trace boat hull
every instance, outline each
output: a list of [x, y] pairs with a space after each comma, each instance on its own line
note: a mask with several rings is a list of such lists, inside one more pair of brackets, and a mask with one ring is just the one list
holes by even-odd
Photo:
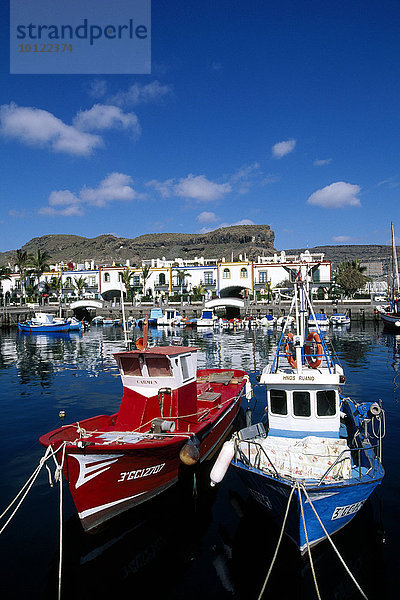
[[[305, 485], [306, 491], [328, 534], [332, 535], [348, 524], [354, 517], [374, 490], [382, 482], [383, 473], [378, 477], [359, 481], [349, 480], [342, 484]], [[292, 488], [295, 484], [287, 480], [274, 478], [256, 469], [251, 468], [235, 460], [232, 464], [238, 471], [240, 476], [248, 488], [251, 495], [270, 515], [278, 524], [282, 524]], [[304, 492], [301, 493], [305, 524], [304, 528], [298, 491], [296, 488], [291, 502], [285, 532], [303, 554], [307, 549], [306, 529], [310, 548], [327, 538]]]
[[32, 324], [18, 323], [18, 330], [22, 332], [31, 333], [43, 333], [62, 332], [66, 332], [70, 331], [70, 327], [69, 323], [61, 324], [38, 325]]
[[[115, 431], [114, 424], [118, 415], [94, 417], [85, 421], [80, 421], [79, 426], [86, 434], [81, 438], [76, 424], [67, 426], [46, 434], [39, 439], [44, 446], [51, 446], [56, 452], [57, 463], [63, 464], [63, 471], [84, 529], [90, 530], [123, 512], [153, 498], [175, 484], [185, 472], [193, 468], [180, 460], [180, 452], [189, 440], [195, 440], [199, 453], [193, 464], [211, 458], [228, 436], [232, 434], [234, 423], [240, 409], [241, 398], [244, 391], [245, 381], [235, 388], [235, 394], [221, 406], [208, 414], [204, 413], [200, 420], [184, 432], [177, 431], [167, 435], [160, 434], [134, 433], [130, 431]], [[94, 432], [91, 437], [87, 432]]]

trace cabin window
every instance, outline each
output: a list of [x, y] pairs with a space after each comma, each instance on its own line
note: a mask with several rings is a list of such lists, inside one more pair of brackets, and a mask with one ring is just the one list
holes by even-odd
[[310, 396], [309, 392], [295, 391], [293, 393], [293, 411], [295, 416], [306, 417], [311, 416], [311, 411]]
[[124, 375], [141, 376], [141, 370], [139, 360], [137, 356], [132, 357], [125, 357], [121, 358], [121, 365]]
[[189, 356], [182, 356], [181, 359], [181, 369], [183, 380], [184, 381], [190, 378]]
[[283, 390], [270, 389], [270, 400], [271, 412], [275, 414], [283, 415], [287, 415], [287, 403], [286, 392]]
[[160, 377], [171, 376], [170, 366], [168, 358], [164, 356], [156, 357], [146, 357], [146, 363], [148, 371], [149, 377]]
[[334, 390], [326, 390], [322, 391], [317, 391], [317, 416], [334, 416], [336, 413], [336, 395]]

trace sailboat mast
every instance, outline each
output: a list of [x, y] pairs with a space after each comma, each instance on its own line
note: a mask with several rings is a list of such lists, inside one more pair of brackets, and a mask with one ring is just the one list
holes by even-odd
[[392, 243], [392, 259], [393, 281], [393, 287], [394, 295], [396, 295], [396, 290], [398, 296], [400, 293], [400, 283], [398, 266], [397, 255], [396, 247], [395, 242], [394, 228], [393, 223], [391, 223]]

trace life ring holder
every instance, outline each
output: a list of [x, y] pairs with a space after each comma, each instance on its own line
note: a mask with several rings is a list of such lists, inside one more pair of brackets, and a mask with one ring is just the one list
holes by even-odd
[[[318, 368], [322, 362], [323, 351], [323, 347], [320, 336], [317, 332], [310, 332], [307, 337], [305, 347], [305, 356], [307, 360], [309, 366], [314, 369]], [[316, 342], [316, 353], [312, 355], [311, 343]]]
[[293, 339], [294, 339], [293, 333], [289, 332], [288, 332], [285, 343], [284, 348], [285, 355], [287, 359], [289, 364], [293, 369], [297, 368], [297, 363], [296, 359], [292, 355], [290, 347], [293, 343]]

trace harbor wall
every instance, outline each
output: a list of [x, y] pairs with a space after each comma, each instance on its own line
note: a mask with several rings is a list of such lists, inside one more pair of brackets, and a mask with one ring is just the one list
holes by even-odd
[[[313, 301], [314, 312], [323, 312], [329, 317], [336, 313], [347, 313], [352, 321], [360, 322], [380, 320], [377, 310], [377, 304], [369, 300], [346, 300], [337, 302], [327, 301]], [[187, 303], [183, 302], [158, 305], [150, 303], [133, 304], [125, 303], [125, 318], [131, 317], [135, 319], [143, 318], [152, 308], [171, 309], [177, 309], [182, 316], [188, 318], [200, 317], [204, 306], [203, 303]], [[22, 322], [34, 316], [34, 312], [48, 312], [56, 315], [60, 315], [60, 309], [58, 305], [45, 306], [33, 305], [15, 306], [0, 307], [0, 327], [16, 327], [18, 322]], [[277, 317], [289, 314], [290, 301], [270, 302], [255, 302], [247, 301], [240, 315], [242, 317], [246, 316], [260, 318], [269, 313]], [[105, 303], [101, 309], [89, 309], [90, 318], [101, 315], [107, 318], [122, 319], [122, 306], [118, 303]], [[74, 316], [74, 311], [67, 305], [61, 305], [61, 314], [64, 317]]]

